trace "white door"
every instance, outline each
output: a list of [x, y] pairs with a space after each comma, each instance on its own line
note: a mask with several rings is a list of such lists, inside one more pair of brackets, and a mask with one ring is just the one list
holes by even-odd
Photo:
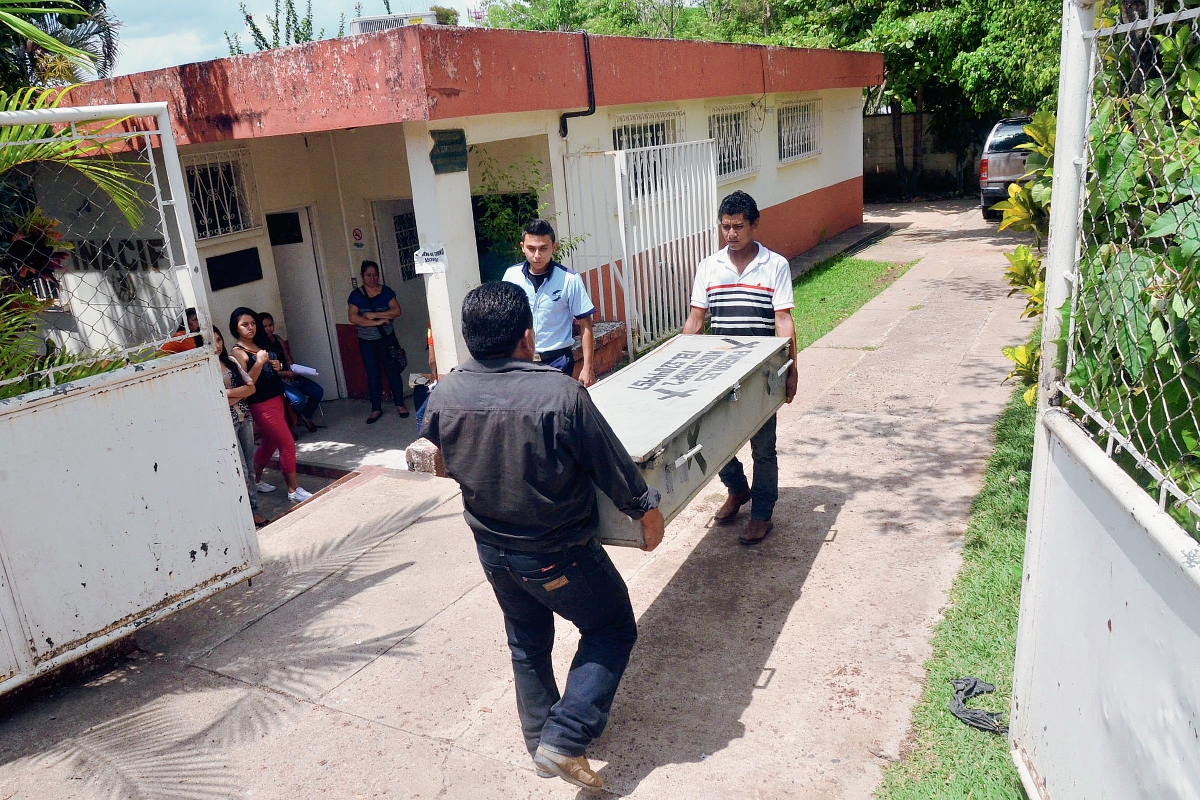
[[424, 281], [415, 271], [413, 256], [419, 245], [414, 211], [412, 201], [407, 199], [376, 201], [372, 203], [375, 227], [384, 282], [395, 291], [401, 310], [401, 316], [395, 326], [397, 337], [407, 354], [409, 365], [406, 372], [428, 372], [427, 330], [429, 321]]
[[319, 273], [308, 210], [304, 208], [294, 211], [266, 215], [282, 304], [285, 330], [281, 333], [289, 344], [295, 362], [316, 369], [319, 373], [315, 380], [325, 389], [325, 398], [337, 398], [338, 393], [334, 362], [334, 350], [327, 313], [327, 304]]

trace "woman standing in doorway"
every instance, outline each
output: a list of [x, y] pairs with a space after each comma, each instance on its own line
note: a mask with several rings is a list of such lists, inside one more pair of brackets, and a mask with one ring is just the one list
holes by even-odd
[[357, 326], [358, 343], [368, 380], [368, 389], [372, 410], [366, 422], [373, 425], [382, 415], [382, 378], [385, 373], [399, 417], [406, 418], [410, 415], [404, 403], [404, 388], [401, 374], [406, 364], [406, 360], [395, 336], [393, 321], [401, 315], [401, 309], [394, 291], [382, 283], [378, 263], [365, 259], [360, 269], [362, 285], [351, 293], [348, 299], [348, 320]]
[[259, 491], [272, 491], [275, 487], [262, 483], [262, 474], [272, 455], [278, 450], [280, 466], [288, 488], [288, 498], [294, 502], [302, 502], [313, 496], [298, 484], [296, 469], [296, 451], [295, 442], [287, 423], [283, 405], [283, 383], [278, 373], [282, 365], [279, 361], [270, 359], [270, 354], [254, 342], [258, 329], [256, 312], [248, 308], [238, 307], [230, 316], [230, 332], [237, 340], [232, 349], [233, 357], [254, 383], [255, 391], [247, 400], [254, 423], [261, 436], [261, 441], [254, 457], [255, 481]]

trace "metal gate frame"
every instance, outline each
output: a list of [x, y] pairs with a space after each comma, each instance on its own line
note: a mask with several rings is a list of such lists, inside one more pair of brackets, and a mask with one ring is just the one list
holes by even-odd
[[[251, 521], [244, 479], [210, 335], [202, 346], [73, 381], [52, 386], [0, 401], [1, 430], [15, 440], [27, 440], [38, 425], [53, 425], [69, 406], [71, 420], [104, 420], [135, 399], [147, 413], [123, 418], [119, 434], [113, 431], [117, 464], [130, 463], [130, 449], [155, 446], [146, 433], [164, 417], [189, 419], [194, 441], [202, 441], [212, 458], [197, 484], [210, 499], [207, 530], [202, 520], [184, 528], [158, 525], [165, 514], [154, 502], [161, 502], [177, 513], [194, 499], [160, 476], [153, 495], [150, 482], [137, 478], [147, 497], [140, 524], [121, 502], [98, 503], [91, 484], [80, 483], [59, 516], [74, 514], [78, 529], [44, 531], [62, 544], [98, 531], [119, 531], [126, 546], [149, 545], [151, 554], [165, 564], [172, 558], [189, 565], [174, 586], [145, 564], [130, 564], [119, 582], [110, 578], [90, 590], [97, 593], [81, 599], [70, 581], [56, 603], [92, 603], [101, 624], [89, 622], [72, 641], [34, 641], [28, 632], [51, 615], [18, 589], [16, 577], [26, 582], [63, 581], [63, 575], [48, 574], [56, 566], [34, 563], [14, 543], [47, 525], [37, 505], [52, 498], [36, 497], [8, 509], [0, 536], [0, 621], [16, 670], [0, 677], [1, 694], [128, 635], [138, 629], [262, 572], [257, 538]], [[0, 112], [0, 126], [52, 124], [75, 131], [76, 124], [129, 119], [154, 119], [154, 130], [134, 130], [128, 137], [146, 137], [151, 166], [151, 180], [174, 281], [185, 305], [195, 308], [203, 332], [212, 328], [186, 185], [166, 102]], [[56, 457], [27, 459], [22, 468], [25, 477], [47, 487], [47, 493], [63, 479]], [[186, 453], [141, 451], [138, 455], [155, 460], [153, 473], [162, 476], [186, 461]], [[202, 547], [198, 537], [211, 533], [229, 545], [223, 554]], [[166, 181], [161, 184], [148, 144], [157, 135]], [[103, 541], [88, 540], [91, 552], [104, 551]], [[140, 349], [157, 348], [158, 341], [141, 342]], [[147, 408], [148, 397], [164, 408]], [[80, 569], [93, 566], [81, 555]], [[24, 564], [26, 572], [14, 572], [16, 564]], [[125, 476], [134, 481], [132, 464]], [[139, 348], [119, 349], [121, 356]], [[169, 405], [180, 397], [187, 403]]]
[[626, 324], [627, 346], [631, 360], [682, 329], [690, 310], [690, 294], [697, 264], [717, 249], [717, 185], [715, 140], [708, 139], [624, 150], [572, 153], [565, 156], [569, 232], [576, 243], [571, 262], [590, 288], [602, 319], [623, 315]]

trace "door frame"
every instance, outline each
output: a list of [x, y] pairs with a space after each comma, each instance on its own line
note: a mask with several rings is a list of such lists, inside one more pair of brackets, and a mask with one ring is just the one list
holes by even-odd
[[[321, 294], [323, 312], [325, 317], [327, 341], [330, 347], [338, 399], [345, 399], [348, 395], [332, 304], [332, 295], [324, 265], [326, 261], [319, 232], [318, 215], [315, 205], [295, 205], [263, 212], [264, 219], [267, 214], [291, 213], [306, 211], [308, 218], [308, 233], [313, 250], [318, 282], [317, 286]], [[276, 274], [276, 281], [280, 280]]]

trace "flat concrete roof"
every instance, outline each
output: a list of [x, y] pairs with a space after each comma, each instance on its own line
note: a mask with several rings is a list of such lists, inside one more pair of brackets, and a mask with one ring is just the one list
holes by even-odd
[[[70, 91], [69, 105], [168, 101], [179, 145], [326, 131], [409, 121], [432, 121], [489, 114], [587, 108], [587, 89], [583, 34], [419, 25], [356, 36], [347, 36], [251, 54], [184, 65], [92, 82]], [[590, 43], [597, 107], [870, 86], [883, 81], [883, 55], [872, 53], [592, 35]]]

